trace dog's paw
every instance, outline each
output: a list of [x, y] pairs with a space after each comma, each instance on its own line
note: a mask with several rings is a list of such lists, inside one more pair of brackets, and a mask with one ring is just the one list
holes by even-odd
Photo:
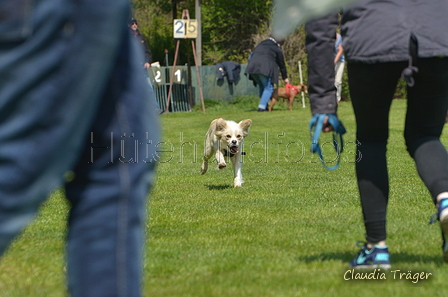
[[225, 167], [228, 165], [224, 162], [218, 164], [218, 169], [220, 169], [220, 170], [225, 168]]
[[241, 179], [237, 178], [235, 178], [234, 181], [234, 188], [241, 188], [242, 186], [243, 181]]
[[207, 172], [208, 168], [208, 164], [207, 162], [203, 162], [201, 168], [201, 175], [203, 175]]

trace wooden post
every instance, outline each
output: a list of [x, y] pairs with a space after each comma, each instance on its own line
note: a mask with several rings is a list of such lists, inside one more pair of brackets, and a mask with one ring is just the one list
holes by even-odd
[[170, 102], [171, 102], [171, 94], [173, 85], [174, 75], [177, 59], [178, 55], [180, 40], [177, 40], [176, 45], [175, 54], [173, 64], [173, 66], [170, 78], [170, 84], [167, 101], [165, 114], [168, 114]]
[[199, 88], [200, 96], [203, 112], [204, 114], [206, 113], [204, 101], [202, 89], [202, 86], [200, 76], [199, 69], [197, 61], [196, 52], [195, 47], [193, 39], [191, 42], [192, 46], [195, 63], [197, 76], [198, 84]]

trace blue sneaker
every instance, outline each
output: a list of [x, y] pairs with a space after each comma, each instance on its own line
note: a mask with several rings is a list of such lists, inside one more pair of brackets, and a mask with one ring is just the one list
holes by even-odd
[[[438, 218], [440, 222], [441, 229], [443, 242], [442, 245], [443, 257], [445, 262], [448, 262], [448, 241], [446, 240], [448, 237], [448, 198], [444, 198], [439, 201], [438, 206]], [[445, 210], [444, 214], [441, 213]]]
[[360, 246], [358, 241], [357, 245], [362, 248], [358, 254], [355, 258], [349, 265], [354, 268], [361, 269], [372, 268], [370, 269], [378, 268], [387, 269], [391, 268], [390, 261], [390, 257], [387, 246], [382, 247], [375, 245], [372, 249], [368, 250], [366, 242], [363, 246]]

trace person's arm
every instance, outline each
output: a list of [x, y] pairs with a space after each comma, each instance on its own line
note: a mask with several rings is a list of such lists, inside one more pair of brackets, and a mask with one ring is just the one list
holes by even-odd
[[282, 78], [286, 84], [288, 84], [290, 83], [287, 75], [287, 70], [283, 52], [280, 47], [279, 49], [278, 47], [277, 57], [277, 61], [276, 61], [279, 67]]
[[152, 53], [147, 42], [146, 38], [142, 35], [142, 39], [144, 47], [145, 62], [144, 67], [146, 69], [147, 69], [151, 66], [152, 60]]
[[336, 64], [340, 59], [343, 53], [343, 48], [341, 44], [339, 44], [338, 47], [338, 51], [336, 55], [334, 60], [334, 64]]
[[336, 88], [334, 84], [335, 77], [334, 62], [334, 37], [336, 33], [336, 29], [338, 24], [338, 15], [334, 13], [321, 18], [310, 21], [305, 25], [306, 34], [306, 47], [308, 54], [308, 89], [312, 114], [336, 114], [337, 108]]

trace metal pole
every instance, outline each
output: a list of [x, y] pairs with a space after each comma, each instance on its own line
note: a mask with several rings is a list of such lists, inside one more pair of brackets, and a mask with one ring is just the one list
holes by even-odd
[[163, 50], [165, 51], [165, 61], [166, 65], [164, 66], [168, 67], [169, 65], [169, 59], [168, 61], [169, 57], [169, 54], [168, 56], [169, 51], [167, 49]]
[[[301, 65], [301, 61], [297, 62], [299, 63], [299, 70], [300, 78], [300, 82], [301, 86], [303, 84], [302, 69]], [[304, 108], [306, 107], [305, 104], [304, 92], [302, 90], [301, 94], [302, 98], [302, 107]]]

